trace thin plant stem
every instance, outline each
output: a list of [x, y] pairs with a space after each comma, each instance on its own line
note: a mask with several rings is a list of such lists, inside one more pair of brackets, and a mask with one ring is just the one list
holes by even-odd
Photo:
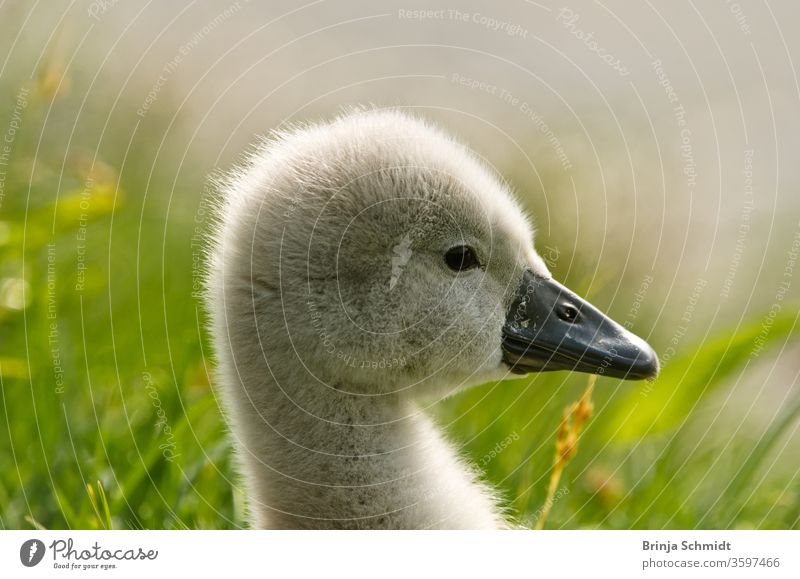
[[559, 486], [563, 470], [575, 454], [577, 450], [578, 438], [584, 426], [592, 414], [593, 410], [592, 394], [596, 380], [596, 374], [588, 377], [587, 386], [579, 400], [565, 408], [557, 433], [553, 467], [548, 486], [546, 499], [535, 527], [536, 531], [543, 529], [554, 502], [554, 498]]

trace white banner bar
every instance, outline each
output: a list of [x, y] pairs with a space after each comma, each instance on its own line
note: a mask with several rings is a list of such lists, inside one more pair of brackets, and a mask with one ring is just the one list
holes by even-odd
[[86, 576], [117, 578], [165, 577], [177, 573], [196, 573], [200, 577], [249, 577], [400, 578], [436, 576], [466, 578], [564, 576], [611, 577], [798, 578], [800, 573], [800, 531], [556, 531], [462, 532], [413, 531], [401, 532], [349, 531], [285, 532], [249, 531], [4, 531], [0, 533], [0, 577], [26, 578]]

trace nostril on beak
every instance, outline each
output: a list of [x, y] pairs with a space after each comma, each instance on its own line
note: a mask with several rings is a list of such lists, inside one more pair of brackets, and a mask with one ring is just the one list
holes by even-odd
[[577, 308], [570, 304], [561, 304], [557, 309], [557, 314], [560, 319], [567, 322], [572, 323], [576, 322], [579, 314], [579, 312]]

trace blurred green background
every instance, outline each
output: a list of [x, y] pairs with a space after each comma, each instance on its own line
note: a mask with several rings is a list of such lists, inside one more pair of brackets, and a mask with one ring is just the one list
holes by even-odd
[[[788, 2], [774, 3], [777, 14], [753, 11], [743, 21], [724, 4], [698, 11], [680, 2], [660, 10], [576, 2], [572, 25], [557, 5], [515, 3], [491, 9], [494, 19], [520, 25], [526, 34], [508, 35], [474, 22], [408, 20], [391, 3], [323, 2], [310, 5], [197, 2], [165, 7], [133, 2], [55, 2], [45, 7], [14, 0], [0, 6], [0, 424], [0, 528], [237, 528], [245, 525], [245, 501], [230, 459], [232, 451], [215, 394], [203, 311], [196, 295], [202, 256], [201, 234], [208, 225], [208, 174], [231, 166], [256, 136], [284, 123], [325, 118], [354, 103], [407, 107], [455, 132], [507, 178], [537, 222], [537, 245], [555, 275], [654, 345], [665, 369], [653, 384], [598, 379], [594, 413], [561, 480], [547, 528], [800, 528], [800, 333], [798, 329], [800, 221], [797, 162], [800, 93], [792, 64], [797, 42], [781, 37], [779, 22], [790, 22], [796, 8]], [[504, 495], [515, 518], [532, 527], [545, 498], [561, 414], [585, 389], [586, 376], [556, 373], [483, 386], [428, 409]], [[624, 59], [629, 75], [620, 75], [575, 36], [578, 29], [592, 31], [605, 50]], [[491, 13], [480, 3], [464, 3], [463, 11]]]

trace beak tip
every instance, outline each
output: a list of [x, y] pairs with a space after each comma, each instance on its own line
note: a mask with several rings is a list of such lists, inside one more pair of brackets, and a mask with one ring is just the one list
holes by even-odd
[[653, 380], [657, 377], [660, 371], [660, 363], [659, 358], [655, 351], [648, 344], [645, 349], [644, 347], [633, 369], [634, 378]]

